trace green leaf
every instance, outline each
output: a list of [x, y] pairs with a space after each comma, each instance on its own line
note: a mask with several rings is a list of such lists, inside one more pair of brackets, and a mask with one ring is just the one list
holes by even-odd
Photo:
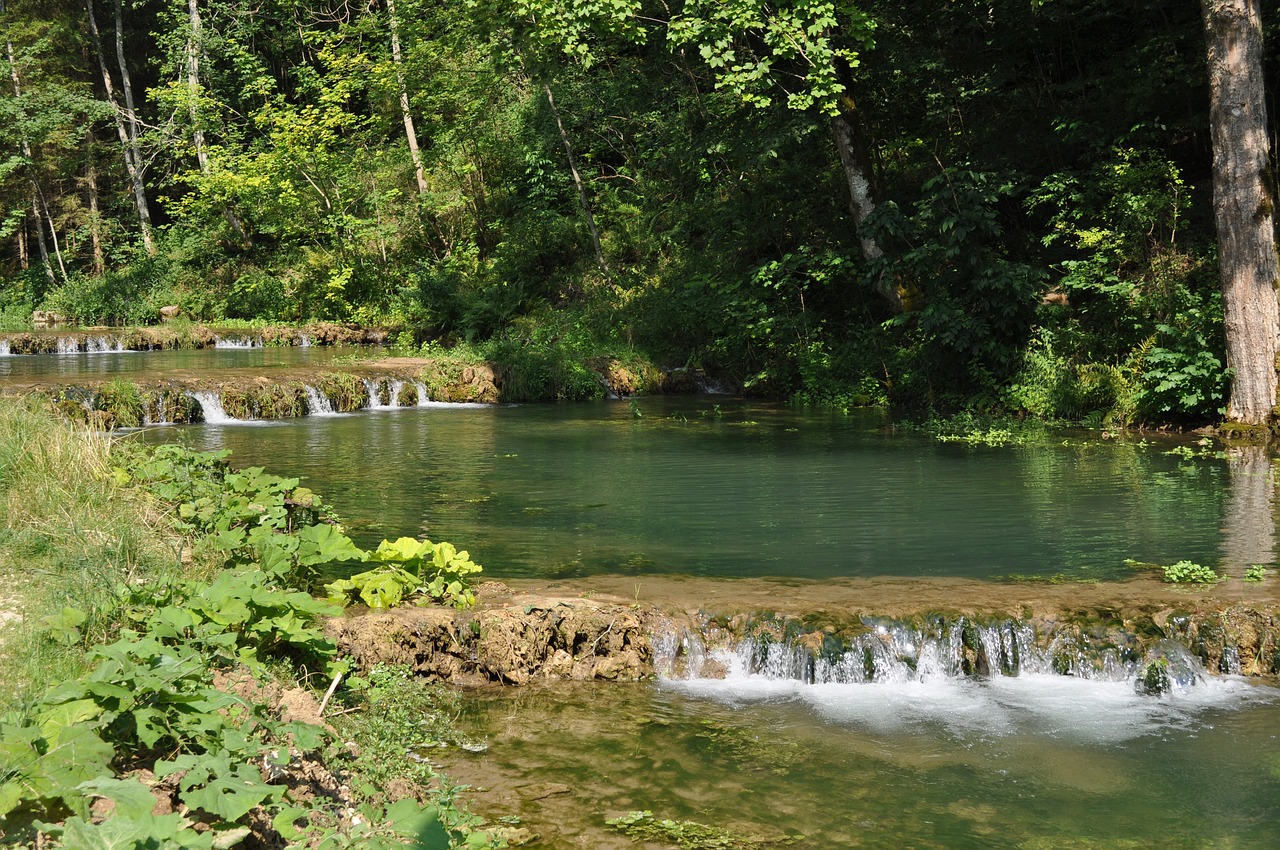
[[113, 800], [116, 805], [113, 817], [140, 817], [150, 815], [157, 804], [157, 799], [150, 789], [136, 779], [121, 779], [103, 776], [82, 783], [76, 788], [87, 796], [102, 797]]
[[439, 810], [433, 807], [422, 808], [414, 799], [406, 798], [388, 806], [385, 815], [387, 821], [395, 832], [412, 840], [412, 845], [423, 850], [448, 850], [450, 843], [449, 834], [440, 821]]

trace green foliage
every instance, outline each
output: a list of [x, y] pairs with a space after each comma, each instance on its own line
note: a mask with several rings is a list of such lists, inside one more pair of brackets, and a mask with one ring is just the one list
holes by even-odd
[[1182, 559], [1174, 564], [1162, 567], [1165, 582], [1183, 584], [1211, 584], [1217, 582], [1221, 577], [1214, 569]]
[[411, 596], [418, 595], [459, 608], [469, 608], [475, 601], [469, 578], [483, 569], [471, 561], [468, 552], [456, 550], [452, 544], [402, 537], [393, 542], [384, 540], [375, 551], [368, 553], [367, 560], [382, 566], [326, 585], [330, 598], [343, 605], [349, 604], [357, 599], [372, 608], [393, 608]]
[[1260, 582], [1264, 581], [1270, 570], [1264, 565], [1260, 564], [1253, 564], [1246, 568], [1244, 574], [1244, 580], [1248, 582]]

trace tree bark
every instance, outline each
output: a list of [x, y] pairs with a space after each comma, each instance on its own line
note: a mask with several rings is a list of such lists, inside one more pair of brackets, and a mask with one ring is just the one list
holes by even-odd
[[[125, 118], [127, 129], [127, 144], [134, 166], [132, 177], [142, 230], [144, 248], [148, 255], [154, 255], [156, 251], [152, 234], [152, 225], [142, 177], [144, 166], [140, 148], [138, 122], [131, 81], [125, 56], [123, 33], [123, 17], [121, 0], [115, 0], [115, 38], [117, 58], [121, 74], [121, 86], [125, 101]], [[87, 0], [91, 5], [94, 0]]]
[[127, 175], [133, 192], [144, 247], [150, 255], [154, 253], [150, 214], [141, 172], [141, 164], [135, 161], [123, 114], [116, 99], [114, 85], [107, 64], [94, 9], [94, 0], [86, 0], [90, 32], [107, 98], [113, 114]]
[[387, 6], [391, 36], [392, 58], [396, 76], [402, 118], [419, 193], [425, 194], [428, 188], [406, 85], [399, 31], [399, 23], [396, 12], [394, 0], [387, 0]]
[[99, 191], [93, 147], [93, 136], [89, 135], [86, 142], [86, 155], [85, 184], [88, 196], [89, 216], [89, 224], [92, 252], [93, 273], [98, 277], [105, 273], [105, 258], [101, 227], [102, 223], [99, 205]]
[[599, 234], [586, 190], [577, 166], [571, 141], [564, 127], [560, 114], [549, 85], [544, 83], [543, 88], [557, 126], [577, 192], [580, 205], [591, 236], [597, 262], [603, 272], [607, 275], [609, 271], [603, 252]]
[[1278, 269], [1274, 231], [1274, 198], [1271, 192], [1269, 154], [1262, 66], [1263, 44], [1259, 0], [1202, 0], [1202, 14], [1206, 33], [1211, 100], [1210, 122], [1214, 157], [1213, 174], [1215, 211], [1224, 312], [1227, 365], [1234, 373], [1227, 409], [1227, 420], [1256, 426], [1270, 421], [1277, 401], [1276, 359], [1280, 320], [1276, 291]]
[[[844, 174], [849, 194], [849, 208], [856, 228], [861, 229], [865, 221], [876, 209], [871, 181], [872, 171], [865, 141], [862, 137], [856, 105], [850, 93], [853, 83], [852, 72], [844, 62], [836, 62], [836, 75], [846, 91], [838, 99], [838, 111], [831, 119], [832, 131]], [[875, 290], [894, 314], [903, 313], [904, 306], [894, 280], [883, 273], [876, 282]], [[883, 251], [872, 237], [858, 234], [862, 256], [869, 261], [879, 260], [883, 255]]]
[[188, 0], [190, 34], [186, 52], [186, 82], [188, 90], [188, 111], [192, 126], [193, 147], [201, 173], [206, 176], [210, 174], [210, 169], [203, 130], [200, 125], [197, 105], [199, 96], [199, 62], [202, 27], [196, 0]]

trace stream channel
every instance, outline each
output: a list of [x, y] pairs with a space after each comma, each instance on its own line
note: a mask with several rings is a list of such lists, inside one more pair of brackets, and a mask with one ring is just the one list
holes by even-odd
[[[235, 462], [298, 475], [332, 502], [361, 544], [410, 533], [465, 545], [491, 578], [548, 580], [563, 593], [595, 577], [624, 574], [641, 589], [672, 574], [752, 580], [763, 576], [825, 581], [912, 577], [935, 582], [1029, 576], [1121, 581], [1131, 575], [1123, 559], [1168, 563], [1184, 558], [1221, 568], [1242, 599], [1252, 588], [1237, 580], [1249, 563], [1275, 564], [1274, 475], [1266, 456], [1180, 457], [1166, 452], [1192, 442], [1068, 432], [1033, 444], [998, 448], [939, 443], [924, 435], [895, 430], [875, 413], [839, 415], [711, 396], [563, 405], [416, 408], [250, 424], [148, 428], [139, 439], [234, 451]], [[806, 682], [724, 659], [727, 676], [625, 684], [560, 683], [471, 693], [462, 726], [489, 745], [485, 753], [432, 752], [487, 816], [518, 820], [551, 847], [628, 847], [632, 840], [606, 829], [603, 820], [640, 809], [774, 840], [804, 834], [800, 846], [923, 848], [1272, 848], [1280, 846], [1280, 696], [1272, 687], [1232, 677], [1194, 674], [1170, 695], [1140, 696], [1127, 673], [1068, 677], [1025, 665], [1020, 674], [966, 679], [917, 646], [918, 661], [865, 682]]]

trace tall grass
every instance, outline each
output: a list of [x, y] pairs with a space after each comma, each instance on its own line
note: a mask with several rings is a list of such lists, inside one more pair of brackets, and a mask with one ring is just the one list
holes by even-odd
[[[40, 403], [0, 399], [0, 616], [0, 708], [20, 705], [29, 695], [80, 671], [83, 648], [100, 640], [111, 626], [121, 585], [175, 568], [181, 551], [159, 531], [161, 518], [147, 502], [125, 487], [113, 471], [111, 439], [106, 435], [56, 421]], [[73, 608], [87, 615], [77, 628], [52, 636], [44, 624], [58, 617], [64, 608]]]

